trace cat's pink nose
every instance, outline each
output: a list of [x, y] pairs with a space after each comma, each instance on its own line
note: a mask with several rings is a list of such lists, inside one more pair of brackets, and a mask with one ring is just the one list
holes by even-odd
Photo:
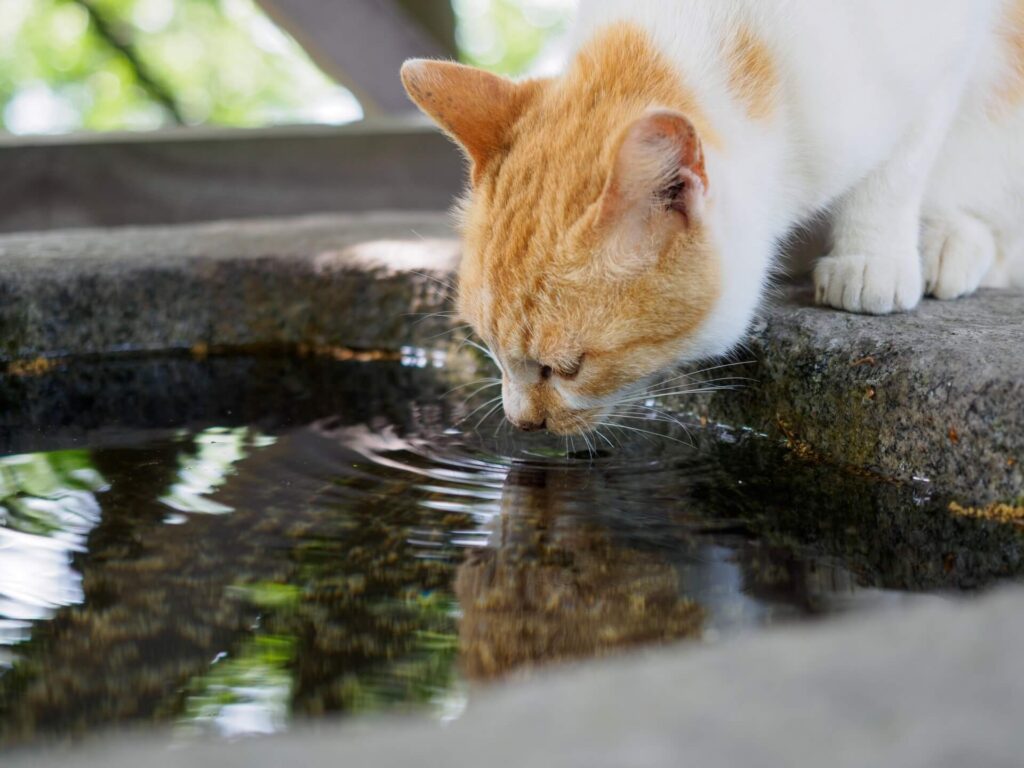
[[544, 430], [547, 426], [546, 419], [539, 422], [513, 421], [514, 426], [519, 429], [526, 432], [534, 432]]

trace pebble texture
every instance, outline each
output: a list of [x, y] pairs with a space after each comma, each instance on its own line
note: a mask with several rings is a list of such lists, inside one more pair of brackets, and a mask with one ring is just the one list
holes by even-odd
[[413, 765], [574, 768], [674, 768], [681, 765], [732, 768], [736, 766], [887, 766], [941, 768], [1020, 766], [1024, 737], [1019, 721], [1024, 681], [1019, 639], [1024, 631], [1024, 592], [1018, 589], [966, 604], [942, 598], [922, 598], [902, 611], [782, 630], [698, 650], [677, 648], [572, 668], [472, 696], [467, 712], [445, 728], [430, 722], [391, 721], [344, 725], [253, 741], [170, 747], [164, 738], [66, 753], [23, 754], [4, 761], [11, 768], [120, 768], [124, 766], [219, 768], [286, 765], [395, 767]]
[[[0, 363], [44, 356], [195, 347], [299, 344], [394, 350], [404, 345], [445, 346], [450, 317], [429, 315], [451, 309], [446, 282], [459, 259], [445, 214], [378, 214], [0, 236]], [[754, 361], [731, 372], [755, 380], [742, 391], [668, 403], [675, 412], [696, 412], [722, 423], [745, 425], [789, 440], [804, 453], [902, 481], [923, 478], [967, 504], [1014, 500], [1024, 489], [1024, 291], [986, 291], [956, 302], [925, 301], [915, 313], [886, 317], [859, 316], [813, 307], [807, 290], [795, 289], [765, 312], [740, 358]]]

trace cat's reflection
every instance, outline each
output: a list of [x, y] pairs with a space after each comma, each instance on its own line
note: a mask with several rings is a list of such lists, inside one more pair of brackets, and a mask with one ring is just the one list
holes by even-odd
[[700, 636], [705, 613], [701, 606], [683, 596], [677, 571], [657, 554], [617, 544], [611, 531], [591, 514], [602, 491], [599, 475], [562, 468], [525, 466], [512, 469], [506, 480], [491, 547], [470, 552], [457, 574], [455, 590], [462, 611], [459, 638], [464, 673], [471, 679], [489, 679], [522, 668], [557, 660], [598, 656], [631, 646]]

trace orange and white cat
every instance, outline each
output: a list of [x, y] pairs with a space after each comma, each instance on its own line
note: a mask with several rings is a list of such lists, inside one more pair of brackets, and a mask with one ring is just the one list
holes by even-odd
[[851, 311], [880, 314], [913, 309], [925, 293], [945, 300], [970, 293], [980, 285], [1024, 284], [1024, 0], [582, 0], [572, 61], [561, 77], [517, 82], [449, 62], [409, 61], [401, 73], [410, 97], [463, 147], [471, 162], [471, 189], [461, 213], [465, 252], [460, 270], [458, 309], [490, 347], [502, 368], [504, 412], [517, 427], [569, 434], [590, 430], [605, 421], [614, 405], [655, 375], [679, 363], [726, 352], [741, 340], [767, 290], [781, 243], [794, 226], [824, 211], [833, 217], [834, 249], [814, 271], [818, 302]]

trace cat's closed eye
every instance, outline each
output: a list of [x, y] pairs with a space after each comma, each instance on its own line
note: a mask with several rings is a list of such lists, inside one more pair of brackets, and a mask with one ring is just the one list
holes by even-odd
[[573, 379], [579, 374], [582, 368], [584, 358], [581, 356], [575, 363], [569, 366], [560, 368], [555, 371], [559, 377], [566, 379]]
[[578, 375], [582, 367], [583, 357], [580, 357], [576, 362], [568, 366], [560, 366], [542, 365], [540, 372], [542, 380], [548, 380], [557, 375], [561, 379], [573, 379]]

